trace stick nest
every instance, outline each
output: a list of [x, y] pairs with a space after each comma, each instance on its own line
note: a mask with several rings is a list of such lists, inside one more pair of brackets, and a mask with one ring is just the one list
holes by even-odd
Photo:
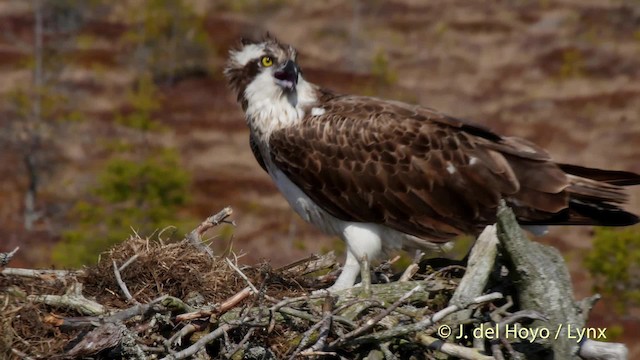
[[[394, 289], [384, 291], [381, 285], [372, 285], [371, 295], [366, 296], [357, 288], [342, 292], [342, 297], [312, 292], [330, 285], [335, 278], [338, 266], [332, 253], [323, 257], [313, 256], [280, 269], [273, 269], [267, 264], [250, 267], [237, 265], [236, 261], [210, 255], [196, 248], [188, 241], [165, 243], [133, 236], [102, 255], [98, 264], [79, 271], [35, 271], [29, 276], [0, 275], [0, 353], [2, 357], [59, 358], [162, 358], [178, 354], [224, 324], [228, 327], [221, 335], [196, 351], [203, 358], [266, 358], [311, 357], [309, 349], [319, 341], [322, 322], [334, 316], [330, 329], [321, 335], [326, 345], [338, 341], [333, 347], [314, 350], [320, 356], [345, 355], [352, 359], [354, 349], [368, 353], [377, 347], [370, 344], [350, 345], [350, 341], [339, 341], [346, 334], [358, 329], [414, 287], [419, 281], [400, 283], [401, 294]], [[400, 323], [414, 322], [445, 307], [463, 272], [461, 267], [453, 266], [436, 271], [432, 269], [413, 278], [429, 278], [424, 287], [430, 286], [434, 291], [416, 292], [391, 314], [370, 329], [388, 329]], [[105, 310], [101, 313], [90, 314], [63, 298], [75, 296], [82, 300], [101, 305]], [[121, 279], [133, 297], [130, 301], [124, 296], [115, 274], [113, 262], [119, 267], [131, 259], [130, 264], [119, 271]], [[374, 278], [393, 279], [393, 275], [384, 264], [373, 272]], [[113, 335], [117, 340], [86, 347], [87, 338], [103, 338]], [[117, 315], [123, 312], [150, 304], [143, 313]], [[410, 352], [424, 349], [401, 346], [397, 338], [398, 349], [388, 351]], [[60, 297], [45, 301], [43, 295]], [[256, 289], [257, 294], [248, 286], [249, 282]]]
[[612, 359], [624, 359], [627, 353], [625, 345], [587, 340], [577, 344], [572, 333], [560, 334], [564, 340], [509, 337], [501, 330], [489, 335], [480, 329], [503, 329], [507, 326], [520, 329], [559, 328], [570, 323], [574, 329], [583, 327], [595, 297], [579, 302], [574, 301], [567, 271], [558, 252], [529, 241], [523, 236], [512, 212], [503, 205], [499, 208], [497, 225], [486, 228], [477, 240], [464, 266], [440, 259], [421, 261], [419, 255], [402, 273], [394, 274], [388, 261], [372, 270], [363, 258], [362, 285], [337, 292], [316, 291], [332, 284], [340, 270], [333, 254], [310, 257], [279, 269], [263, 264], [253, 267], [239, 265], [236, 257], [215, 256], [200, 240], [204, 232], [222, 222], [231, 212], [230, 207], [207, 219], [183, 241], [168, 243], [135, 237], [130, 238], [103, 255], [95, 266], [76, 271], [3, 268], [16, 251], [0, 255], [0, 358], [21, 359], [286, 359], [313, 358], [344, 359], [429, 359], [440, 358], [483, 359], [539, 359], [561, 354], [561, 358], [602, 358], [602, 354], [613, 354]]

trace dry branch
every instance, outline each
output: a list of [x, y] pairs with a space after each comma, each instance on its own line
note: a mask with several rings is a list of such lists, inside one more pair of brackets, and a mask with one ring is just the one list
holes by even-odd
[[489, 356], [482, 354], [476, 349], [445, 342], [441, 340], [425, 334], [419, 333], [416, 337], [418, 341], [428, 347], [443, 353], [447, 355], [456, 357], [467, 360], [495, 360], [494, 356]]
[[31, 295], [27, 296], [27, 300], [35, 302], [40, 302], [52, 306], [66, 308], [76, 311], [79, 313], [89, 315], [100, 315], [105, 313], [106, 309], [103, 305], [88, 299], [82, 295], [83, 284], [78, 282], [74, 282], [64, 295]]
[[7, 265], [20, 248], [18, 247], [15, 248], [15, 249], [10, 252], [6, 253], [0, 253], [0, 268], [1, 268]]
[[114, 323], [126, 321], [133, 317], [140, 315], [144, 315], [150, 312], [154, 312], [154, 306], [161, 305], [164, 307], [172, 307], [183, 302], [176, 298], [164, 295], [146, 304], [137, 304], [129, 308], [116, 312], [112, 315], [101, 317], [96, 316], [74, 317], [66, 317], [50, 316], [45, 319], [47, 322], [61, 327], [76, 328], [90, 326], [94, 326], [103, 323]]
[[214, 256], [213, 252], [209, 246], [205, 245], [202, 241], [202, 235], [207, 231], [213, 227], [217, 226], [222, 223], [227, 221], [226, 220], [233, 212], [232, 207], [225, 207], [219, 212], [211, 216], [201, 223], [197, 228], [192, 231], [187, 235], [186, 239], [190, 242], [197, 248], [202, 251], [206, 252], [209, 256], [213, 258]]
[[118, 267], [115, 260], [112, 260], [113, 266], [114, 275], [119, 286], [125, 296], [129, 301], [137, 304], [138, 302], [133, 298], [126, 285], [122, 279], [119, 268]]
[[12, 268], [4, 268], [0, 273], [1, 274], [7, 276], [15, 276], [20, 277], [35, 278], [44, 280], [49, 281], [53, 281], [59, 279], [66, 278], [72, 276], [80, 276], [84, 274], [84, 271], [80, 270], [76, 271], [62, 270], [34, 269]]
[[[574, 300], [571, 282], [564, 260], [557, 249], [528, 240], [518, 224], [512, 211], [502, 202], [498, 212], [497, 233], [506, 256], [512, 265], [510, 270], [515, 274], [518, 285], [519, 299], [523, 308], [533, 310], [545, 315], [548, 321], [542, 322], [536, 320], [532, 326], [549, 329], [559, 329], [559, 333], [550, 345], [555, 356], [562, 359], [578, 359], [579, 346], [576, 340], [576, 334], [567, 332], [570, 327], [575, 330], [584, 328], [588, 311], [584, 311], [584, 303], [579, 303]], [[596, 358], [609, 352], [607, 348], [617, 349], [624, 345], [612, 343], [606, 343], [588, 352], [590, 356], [594, 352], [602, 351], [591, 358]], [[609, 353], [619, 353], [615, 349]]]
[[[449, 302], [451, 304], [463, 303], [467, 301], [483, 294], [489, 280], [489, 276], [494, 267], [497, 251], [498, 239], [496, 235], [496, 228], [493, 224], [485, 228], [476, 241], [470, 253], [465, 274]], [[471, 315], [471, 310], [463, 310], [456, 313], [451, 316], [451, 321], [458, 322], [468, 319]]]
[[227, 332], [236, 327], [235, 325], [228, 324], [224, 324], [201, 338], [197, 342], [185, 349], [179, 352], [167, 356], [161, 359], [164, 360], [176, 360], [185, 359], [190, 357], [194, 355], [203, 348], [209, 343], [218, 338], [222, 336]]

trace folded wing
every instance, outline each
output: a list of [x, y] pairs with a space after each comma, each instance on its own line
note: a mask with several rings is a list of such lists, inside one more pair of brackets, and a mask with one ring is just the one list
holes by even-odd
[[[349, 96], [325, 96], [324, 101], [316, 105], [323, 111], [308, 111], [302, 123], [272, 133], [268, 141], [273, 162], [279, 168], [314, 201], [335, 217], [349, 221], [381, 223], [399, 231], [437, 241], [444, 241], [461, 233], [472, 233], [495, 221], [495, 213], [500, 199], [504, 198], [514, 209], [520, 221], [529, 224], [619, 224], [637, 221], [637, 217], [618, 208], [615, 204], [625, 201], [625, 194], [618, 184], [630, 185], [640, 182], [640, 175], [624, 172], [610, 172], [554, 163], [545, 151], [523, 139], [502, 137], [479, 125], [446, 116], [431, 109], [367, 97]], [[591, 179], [583, 175], [594, 174]]]

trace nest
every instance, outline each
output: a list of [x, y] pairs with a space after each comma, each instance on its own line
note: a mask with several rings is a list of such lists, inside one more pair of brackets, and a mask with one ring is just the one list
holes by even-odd
[[[520, 281], [529, 288], [518, 288], [513, 281], [520, 274], [507, 270], [526, 268], [511, 258], [504, 266], [498, 253], [495, 229], [476, 243], [467, 267], [440, 261], [421, 261], [419, 256], [402, 273], [393, 273], [387, 261], [373, 270], [363, 258], [362, 286], [331, 293], [316, 290], [328, 287], [340, 272], [334, 254], [310, 257], [279, 269], [263, 264], [254, 267], [238, 265], [236, 257], [220, 257], [203, 248], [200, 237], [206, 230], [222, 221], [226, 216], [208, 218], [186, 240], [170, 243], [132, 237], [102, 255], [97, 265], [77, 271], [18, 269], [5, 268], [0, 276], [0, 357], [20, 359], [287, 359], [310, 358], [346, 359], [430, 359], [445, 355], [468, 359], [543, 358], [557, 345], [507, 337], [504, 333], [478, 335], [478, 328], [503, 328], [509, 324], [525, 329], [534, 321], [550, 321], [554, 306], [536, 298], [551, 315], [527, 307], [516, 299], [524, 293], [532, 294], [537, 282]], [[553, 293], [548, 280], [541, 279], [544, 293]], [[549, 266], [542, 267], [555, 276], [559, 271]], [[12, 254], [3, 254], [6, 263]], [[541, 254], [528, 250], [534, 258]], [[549, 264], [558, 263], [555, 257]]]

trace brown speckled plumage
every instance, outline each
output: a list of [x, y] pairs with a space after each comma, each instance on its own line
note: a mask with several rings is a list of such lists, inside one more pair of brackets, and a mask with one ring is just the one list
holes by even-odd
[[[592, 199], [592, 206], [624, 202], [626, 197], [621, 187], [569, 176], [542, 149], [523, 139], [502, 137], [479, 125], [449, 117], [431, 109], [368, 97], [354, 96], [326, 96], [316, 106], [325, 110], [324, 115], [312, 116], [309, 112], [300, 124], [274, 132], [270, 138], [269, 143], [274, 163], [312, 199], [335, 217], [349, 221], [382, 223], [399, 231], [433, 240], [447, 240], [458, 234], [475, 232], [486, 225], [495, 222], [495, 213], [500, 198], [505, 198], [514, 209], [522, 224], [593, 224], [608, 222], [601, 219], [594, 219], [571, 208], [569, 199]], [[622, 176], [632, 177], [636, 174], [619, 172]], [[632, 215], [619, 211], [621, 215]]]

